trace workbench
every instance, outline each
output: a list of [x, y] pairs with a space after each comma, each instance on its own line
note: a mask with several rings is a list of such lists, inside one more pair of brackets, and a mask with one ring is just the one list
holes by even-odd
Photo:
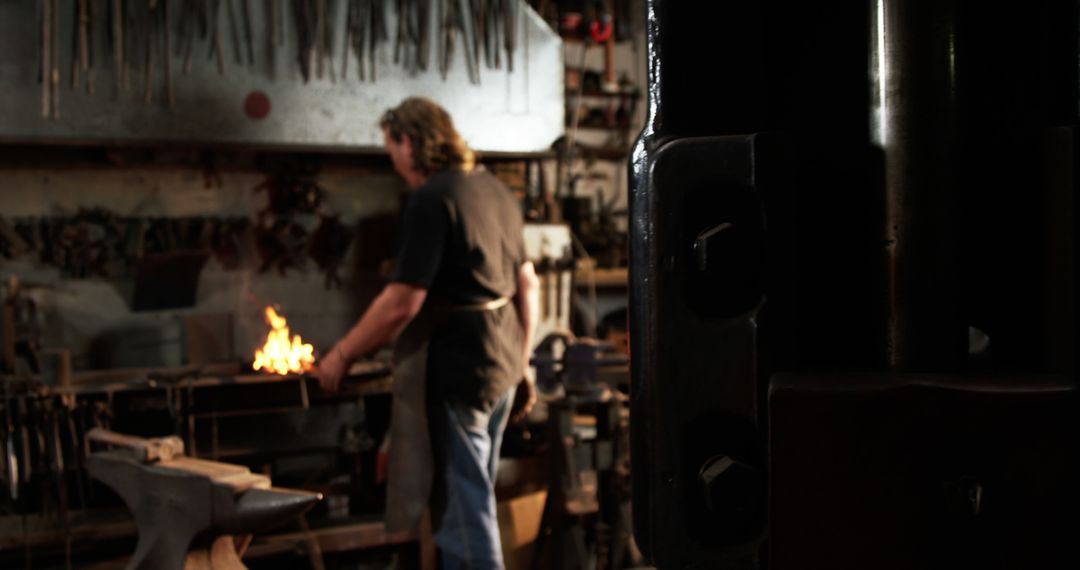
[[[94, 406], [108, 408], [113, 428], [146, 436], [179, 434], [192, 457], [244, 464], [263, 474], [281, 468], [283, 481], [341, 499], [346, 496], [356, 502], [350, 507], [328, 505], [295, 527], [255, 537], [244, 555], [245, 560], [301, 552], [311, 556], [417, 542], [417, 533], [386, 534], [381, 519], [381, 506], [374, 476], [377, 448], [388, 425], [390, 391], [393, 381], [388, 362], [367, 361], [354, 364], [338, 393], [322, 392], [314, 374], [273, 375], [249, 372], [234, 364], [168, 369], [124, 369], [75, 373], [66, 386], [47, 386], [30, 379], [3, 378], [13, 388], [10, 400], [33, 400], [35, 406], [74, 410]], [[98, 558], [99, 568], [122, 567], [137, 534], [132, 519], [112, 496], [91, 484], [81, 499], [76, 476], [83, 464], [71, 454], [64, 471], [68, 490], [64, 514], [54, 507], [57, 501], [31, 495], [46, 487], [50, 474], [34, 471], [22, 489], [25, 496], [0, 517], [0, 565], [62, 561], [72, 551], [82, 568], [84, 558]], [[115, 550], [115, 558], [101, 560], [101, 549]]]

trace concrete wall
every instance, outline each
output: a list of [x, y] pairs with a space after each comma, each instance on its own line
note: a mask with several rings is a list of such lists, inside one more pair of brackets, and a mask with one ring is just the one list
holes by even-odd
[[[0, 141], [67, 143], [204, 143], [290, 148], [375, 149], [382, 144], [377, 122], [384, 110], [409, 95], [431, 96], [449, 109], [467, 141], [477, 150], [515, 152], [545, 151], [562, 133], [563, 82], [560, 38], [525, 3], [520, 3], [514, 70], [481, 68], [479, 85], [469, 82], [462, 40], [458, 39], [446, 80], [436, 69], [436, 11], [432, 9], [430, 64], [427, 72], [415, 73], [394, 63], [394, 42], [397, 18], [392, 2], [385, 2], [389, 39], [376, 50], [374, 73], [368, 69], [365, 82], [358, 79], [356, 57], [350, 58], [347, 79], [341, 77], [346, 2], [332, 2], [333, 69], [305, 84], [297, 60], [298, 46], [291, 9], [285, 10], [283, 43], [276, 45], [271, 60], [265, 2], [251, 2], [255, 65], [236, 64], [223, 8], [219, 23], [224, 49], [225, 73], [220, 75], [214, 61], [206, 58], [211, 40], [195, 37], [190, 73], [182, 72], [184, 59], [171, 50], [170, 64], [175, 104], [171, 110], [165, 105], [164, 60], [158, 47], [155, 57], [150, 105], [144, 102], [146, 80], [142, 61], [130, 63], [128, 89], [119, 92], [115, 85], [116, 69], [111, 44], [107, 42], [107, 2], [93, 3], [99, 10], [90, 42], [94, 56], [95, 94], [87, 93], [84, 71], [76, 88], [71, 80], [75, 2], [63, 2], [59, 26], [59, 118], [43, 118], [39, 60], [40, 2], [0, 1], [0, 104]], [[253, 92], [263, 93], [271, 104], [269, 116], [254, 120], [244, 112], [245, 99]], [[170, 30], [174, 46], [179, 45], [180, 9], [173, 6]], [[143, 45], [128, 37], [128, 45]]]
[[[306, 271], [293, 270], [283, 276], [274, 271], [260, 274], [250, 259], [240, 269], [228, 271], [213, 256], [199, 277], [196, 306], [184, 310], [133, 312], [130, 306], [130, 277], [72, 279], [63, 277], [58, 269], [40, 264], [30, 254], [12, 261], [0, 260], [0, 278], [17, 275], [38, 305], [46, 346], [72, 349], [76, 368], [86, 367], [94, 359], [88, 351], [103, 337], [134, 330], [149, 345], [139, 349], [145, 353], [160, 354], [161, 365], [181, 365], [183, 336], [180, 318], [186, 315], [231, 315], [233, 320], [232, 341], [236, 358], [250, 359], [256, 346], [262, 344], [267, 330], [262, 311], [268, 304], [278, 304], [293, 331], [320, 349], [328, 348], [355, 320], [382, 284], [375, 270], [356, 267], [356, 254], [367, 245], [357, 240], [341, 267], [344, 287], [326, 290], [323, 274], [309, 261]], [[66, 162], [55, 166], [0, 165], [0, 217], [11, 218], [73, 215], [81, 208], [101, 207], [124, 217], [253, 217], [265, 206], [266, 194], [252, 191], [265, 176], [252, 168], [241, 165], [220, 168], [220, 185], [207, 186], [201, 169], [182, 164], [158, 164], [137, 166], [75, 165]], [[389, 169], [330, 165], [316, 179], [326, 192], [325, 211], [339, 214], [343, 223], [350, 226], [397, 212], [403, 185]], [[313, 229], [319, 218], [310, 214], [299, 220]], [[389, 243], [370, 244], [380, 251], [388, 251]], [[147, 354], [133, 359], [142, 363]]]

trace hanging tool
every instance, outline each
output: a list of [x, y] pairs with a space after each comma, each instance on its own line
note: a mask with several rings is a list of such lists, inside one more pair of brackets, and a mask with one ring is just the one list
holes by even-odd
[[226, 6], [226, 10], [231, 40], [233, 46], [235, 65], [242, 65], [242, 53], [239, 26], [233, 0], [224, 0]]
[[27, 406], [27, 426], [33, 465], [30, 475], [30, 482], [35, 487], [37, 492], [36, 496], [43, 502], [47, 499], [52, 498], [47, 481], [50, 461], [46, 447], [47, 443], [44, 432], [44, 425], [40, 403], [36, 396], [26, 396], [24, 400]]
[[60, 74], [59, 65], [59, 0], [45, 0], [42, 4], [41, 32], [41, 81], [43, 86], [42, 101], [42, 116], [48, 118], [59, 119]]
[[336, 72], [334, 66], [334, 32], [335, 26], [333, 17], [336, 13], [336, 0], [327, 0], [327, 8], [325, 12], [325, 19], [324, 54], [328, 61], [328, 70], [329, 76], [331, 83], [336, 82]]
[[410, 74], [415, 74], [418, 70], [419, 66], [418, 57], [418, 44], [417, 40], [418, 30], [417, 14], [418, 6], [418, 0], [403, 0], [402, 5], [404, 24], [399, 26], [399, 30], [404, 36], [401, 41], [402, 45], [402, 53], [403, 65]]
[[451, 17], [448, 12], [451, 8], [453, 0], [435, 0], [438, 6], [437, 21], [440, 27], [439, 32], [439, 49], [438, 53], [439, 61], [439, 69], [441, 76], [444, 81], [447, 79], [453, 46], [453, 32], [451, 24]]
[[514, 53], [516, 49], [517, 37], [517, 25], [518, 17], [517, 4], [516, 0], [503, 0], [504, 33], [505, 45], [507, 53], [507, 69], [511, 74], [513, 71]]
[[124, 56], [124, 25], [123, 4], [122, 0], [112, 0], [111, 7], [111, 21], [112, 39], [114, 63], [114, 72], [115, 86], [117, 97], [126, 87], [126, 79], [127, 71]]
[[480, 56], [478, 48], [480, 44], [477, 40], [477, 30], [475, 26], [476, 19], [472, 16], [469, 6], [468, 0], [459, 0], [459, 24], [465, 46], [465, 52], [467, 60], [467, 66], [469, 73], [471, 82], [477, 85], [481, 83], [480, 72]]
[[59, 419], [52, 399], [45, 399], [40, 404], [41, 429], [45, 442], [43, 449], [46, 453], [48, 472], [51, 481], [58, 514], [64, 530], [65, 540], [66, 567], [71, 569], [71, 531], [67, 492], [66, 471], [62, 450]]
[[88, 3], [86, 29], [87, 42], [86, 57], [84, 68], [86, 76], [88, 94], [93, 95], [95, 91], [94, 48], [95, 44], [93, 34], [94, 34], [96, 17], [96, 4], [93, 0], [89, 0]]
[[[7, 500], [13, 501], [12, 496], [12, 490], [10, 484], [10, 464], [7, 432], [6, 429], [0, 437], [0, 480], [3, 483], [2, 488]], [[4, 425], [8, 424], [10, 409], [8, 405], [2, 409], [4, 417]]]
[[491, 4], [488, 13], [489, 29], [490, 27], [489, 40], [491, 43], [491, 50], [495, 69], [501, 69], [502, 63], [501, 48], [502, 34], [502, 22], [504, 21], [502, 17], [503, 4], [503, 0], [491, 0]]
[[29, 423], [29, 414], [25, 396], [20, 396], [17, 401], [18, 405], [19, 421], [17, 424], [19, 428], [19, 445], [21, 457], [18, 462], [22, 468], [20, 474], [20, 480], [24, 490], [31, 483], [33, 466], [31, 456], [31, 441]]
[[395, 38], [393, 54], [393, 60], [395, 64], [400, 64], [402, 51], [406, 34], [406, 23], [407, 19], [405, 3], [404, 0], [395, 0], [395, 4], [397, 16], [397, 28]]
[[429, 28], [428, 19], [430, 12], [429, 0], [411, 0], [411, 12], [410, 31], [413, 42], [413, 69], [414, 73], [426, 70], [428, 63], [428, 55], [427, 51], [430, 44], [428, 33]]
[[193, 0], [183, 0], [183, 4], [181, 8], [181, 15], [178, 27], [178, 41], [175, 47], [175, 53], [176, 57], [183, 57], [186, 51], [186, 45], [188, 34], [188, 29], [194, 25], [193, 20], [194, 16], [193, 11]]
[[367, 31], [370, 18], [370, 7], [367, 5], [373, 0], [355, 0], [357, 7], [356, 9], [354, 38], [356, 55], [358, 60], [358, 70], [360, 81], [366, 80], [365, 73], [365, 59], [368, 31]]
[[608, 41], [612, 36], [614, 32], [614, 24], [610, 13], [603, 9], [602, 4], [598, 2], [596, 5], [596, 16], [589, 24], [588, 28], [589, 34], [593, 41], [598, 44], [602, 44]]
[[52, 0], [46, 0], [42, 4], [41, 27], [40, 69], [39, 73], [42, 86], [42, 116], [46, 118], [50, 117], [51, 103], [51, 48]]
[[388, 35], [385, 18], [385, 14], [382, 0], [368, 0], [371, 11], [370, 20], [370, 42], [368, 48], [368, 54], [370, 67], [371, 81], [376, 82], [376, 54], [378, 42], [385, 41]]
[[145, 56], [144, 67], [144, 103], [149, 106], [152, 102], [153, 92], [153, 73], [154, 69], [153, 52], [153, 17], [154, 0], [150, 0], [148, 18], [144, 35]]
[[417, 53], [418, 66], [421, 71], [427, 71], [429, 64], [430, 47], [429, 28], [429, 22], [431, 10], [431, 0], [416, 0], [417, 4], [417, 43], [418, 55]]
[[12, 403], [10, 380], [5, 380], [5, 431], [3, 436], [4, 440], [5, 472], [8, 494], [13, 501], [18, 502], [19, 496], [19, 460], [17, 454], [15, 431], [15, 410]]
[[[161, 4], [160, 12], [161, 22], [160, 26], [163, 32], [162, 56], [163, 58], [163, 71], [165, 76], [166, 96], [167, 105], [169, 109], [173, 109], [175, 105], [174, 93], [171, 74], [170, 39], [169, 25], [170, 19], [170, 11], [169, 4], [170, 0], [159, 0]], [[185, 74], [189, 71], [190, 64], [189, 61], [185, 63]], [[156, 1], [151, 0], [151, 6]], [[190, 45], [189, 47], [189, 58], [190, 56]]]
[[251, 0], [243, 0], [242, 8], [243, 10], [243, 23], [246, 51], [249, 65], [253, 67], [255, 63], [254, 54], [254, 44], [252, 28], [252, 11]]
[[199, 30], [200, 38], [206, 40], [209, 34], [210, 15], [208, 9], [208, 2], [211, 0], [197, 0], [197, 4], [196, 8], [198, 15]]
[[220, 22], [221, 0], [210, 0], [211, 2], [209, 22], [210, 26], [210, 34], [211, 40], [207, 58], [215, 60], [219, 75], [224, 75], [224, 62], [223, 49], [221, 43]]
[[315, 47], [316, 69], [316, 77], [322, 80], [326, 43], [326, 30], [327, 26], [326, 17], [326, 0], [315, 0], [315, 33], [316, 43]]
[[88, 0], [77, 0], [77, 12], [74, 22], [74, 39], [73, 43], [75, 54], [72, 60], [72, 72], [71, 83], [72, 89], [77, 89], [79, 85], [80, 71], [84, 71], [88, 69], [88, 56], [87, 52], [88, 46], [87, 30], [89, 19], [87, 4]]
[[471, 83], [476, 84], [480, 84], [479, 65], [478, 53], [475, 50], [475, 43], [474, 38], [475, 34], [474, 25], [475, 20], [471, 16], [469, 12], [468, 0], [458, 0], [456, 15], [456, 24], [461, 33], [463, 47], [468, 75]]
[[603, 2], [595, 2], [594, 7], [594, 17], [588, 27], [590, 37], [596, 44], [605, 46], [605, 78], [602, 87], [603, 91], [614, 92], [618, 90], [614, 60], [614, 34], [615, 28], [612, 14], [607, 8]]
[[124, 0], [125, 14], [125, 39], [124, 44], [127, 51], [125, 55], [125, 73], [124, 80], [126, 89], [130, 82], [132, 66], [144, 64], [142, 50], [145, 46], [142, 36], [146, 33], [145, 26], [139, 21], [138, 13], [146, 10], [146, 4], [137, 2], [133, 4], [128, 0]]
[[266, 12], [268, 14], [266, 34], [267, 40], [266, 44], [267, 52], [267, 70], [272, 80], [276, 76], [276, 52], [277, 34], [280, 16], [279, 11], [279, 5], [277, 0], [266, 0], [267, 5]]
[[285, 40], [283, 14], [280, 3], [282, 0], [270, 0], [271, 4], [271, 10], [272, 14], [276, 14], [275, 23], [273, 29], [275, 41], [278, 46], [282, 46], [285, 44]]
[[491, 43], [488, 39], [487, 13], [490, 0], [472, 0], [473, 32], [473, 51], [476, 53], [477, 65], [480, 65], [480, 54], [484, 53], [484, 64], [490, 69], [492, 64], [491, 59]]
[[50, 78], [52, 94], [52, 115], [54, 119], [60, 119], [60, 113], [59, 107], [60, 87], [59, 42], [59, 25], [60, 9], [59, 0], [45, 0], [52, 3], [51, 15], [52, 19], [50, 36], [52, 43], [50, 51], [51, 61], [51, 67]]
[[294, 20], [296, 22], [297, 40], [297, 60], [299, 64], [302, 77], [305, 83], [309, 81], [311, 73], [312, 23], [310, 5], [307, 0], [293, 0]]
[[342, 64], [341, 76], [343, 81], [347, 80], [347, 72], [349, 59], [349, 55], [352, 50], [353, 29], [355, 18], [355, 2], [352, 0], [346, 0], [346, 19], [343, 37]]
[[79, 438], [75, 419], [74, 400], [67, 405], [60, 408], [62, 427], [66, 433], [68, 440], [67, 448], [70, 458], [68, 462], [74, 475], [76, 491], [78, 495], [80, 508], [84, 509], [87, 507], [86, 498], [83, 460], [80, 454]]
[[[183, 60], [182, 68], [185, 75], [190, 73], [197, 23], [199, 18], [196, 0], [186, 0], [182, 10], [183, 14], [181, 19], [180, 36], [178, 43], [180, 50], [177, 55], [183, 55]], [[165, 25], [165, 34], [168, 35], [169, 31], [168, 22], [171, 20], [166, 16]], [[168, 47], [169, 43], [167, 40], [166, 44]]]

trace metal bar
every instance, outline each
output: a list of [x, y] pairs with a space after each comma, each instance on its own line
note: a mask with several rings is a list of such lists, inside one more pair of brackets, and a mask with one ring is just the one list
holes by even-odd
[[353, 29], [355, 14], [355, 2], [352, 0], [346, 0], [346, 20], [343, 37], [342, 60], [342, 66], [341, 75], [343, 81], [347, 79], [347, 73], [351, 43], [353, 36]]
[[[166, 96], [167, 105], [171, 109], [175, 107], [175, 102], [171, 71], [170, 42], [170, 33], [169, 29], [170, 17], [169, 0], [161, 0], [163, 36], [163, 71], [165, 76]], [[185, 74], [190, 64], [190, 58], [185, 64]], [[190, 45], [188, 55], [190, 56]]]
[[149, 20], [146, 24], [144, 45], [146, 49], [144, 71], [145, 69], [144, 103], [147, 105], [151, 104], [153, 95], [153, 72], [154, 68], [153, 57], [153, 40], [152, 11], [148, 15]]
[[224, 0], [226, 5], [226, 11], [230, 33], [231, 42], [233, 46], [235, 64], [242, 65], [242, 52], [240, 34], [236, 11], [232, 0]]
[[42, 4], [41, 24], [40, 69], [40, 78], [42, 86], [42, 116], [47, 118], [49, 116], [51, 96], [50, 91], [51, 84], [50, 79], [51, 45], [50, 31], [51, 27], [51, 0], [45, 0]]
[[323, 77], [323, 71], [326, 41], [326, 0], [315, 0], [315, 43], [316, 77], [320, 79]]
[[96, 17], [95, 2], [91, 0], [88, 4], [86, 28], [87, 43], [86, 54], [86, 59], [84, 69], [86, 75], [87, 89], [88, 94], [93, 95], [95, 91], [94, 47], [95, 43], [93, 35], [95, 28], [94, 22]]
[[277, 0], [267, 0], [268, 6], [266, 11], [268, 15], [267, 22], [267, 39], [268, 69], [272, 79], [276, 71], [276, 56], [277, 30], [280, 25], [279, 21], [280, 15], [278, 11], [279, 7]]
[[219, 75], [224, 75], [224, 58], [221, 38], [220, 23], [221, 0], [212, 0], [210, 23], [212, 27], [211, 32], [211, 43], [209, 56], [215, 59]]
[[52, 43], [50, 51], [51, 59], [51, 71], [50, 75], [52, 102], [52, 116], [55, 120], [60, 118], [59, 102], [60, 94], [59, 38], [59, 0], [45, 0], [52, 3], [51, 40]]
[[115, 86], [117, 95], [124, 90], [126, 83], [125, 79], [126, 71], [126, 66], [124, 62], [123, 15], [123, 9], [122, 0], [112, 0], [112, 19], [113, 47], [115, 82]]
[[955, 192], [953, 177], [954, 148], [956, 139], [955, 70], [956, 4], [952, 1], [911, 5], [900, 0], [880, 0], [871, 4], [872, 19], [876, 33], [871, 35], [872, 97], [871, 121], [874, 141], [884, 153], [885, 183], [885, 216], [884, 225], [888, 310], [886, 349], [889, 367], [896, 371], [951, 370], [961, 368], [967, 355], [967, 331], [958, 314], [956, 265], [953, 260], [955, 239], [948, 221]]
[[243, 25], [246, 49], [249, 65], [254, 65], [254, 44], [252, 28], [252, 11], [251, 0], [243, 0], [242, 8], [243, 10]]
[[80, 70], [85, 71], [89, 68], [88, 49], [88, 32], [89, 18], [87, 0], [78, 0], [78, 12], [76, 21], [78, 57], [73, 60], [72, 71], [72, 88], [78, 87], [78, 73]]

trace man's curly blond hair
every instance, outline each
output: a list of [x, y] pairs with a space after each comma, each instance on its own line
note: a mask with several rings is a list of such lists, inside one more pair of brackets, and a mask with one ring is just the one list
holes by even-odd
[[452, 119], [446, 110], [432, 100], [420, 97], [410, 97], [401, 102], [398, 106], [385, 112], [380, 121], [380, 127], [387, 130], [392, 140], [400, 143], [404, 134], [408, 135], [412, 143], [414, 168], [427, 176], [443, 170], [452, 168], [471, 171], [475, 163], [475, 154], [456, 130]]

